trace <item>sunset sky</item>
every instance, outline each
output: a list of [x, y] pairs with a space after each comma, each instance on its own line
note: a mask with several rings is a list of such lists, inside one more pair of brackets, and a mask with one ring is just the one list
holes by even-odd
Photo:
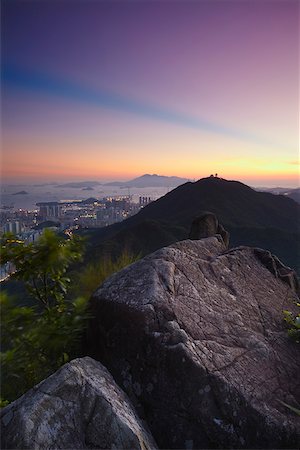
[[256, 186], [299, 186], [299, 4], [298, 0], [180, 1], [25, 1], [3, 0], [2, 8], [2, 175], [5, 182], [18, 182], [97, 179], [101, 181], [113, 179], [125, 180], [147, 173], [179, 176], [196, 179], [216, 173], [225, 178], [236, 179]]

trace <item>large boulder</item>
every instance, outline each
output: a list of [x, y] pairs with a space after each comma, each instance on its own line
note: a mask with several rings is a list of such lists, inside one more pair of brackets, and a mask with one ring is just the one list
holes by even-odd
[[192, 223], [189, 235], [189, 239], [197, 240], [208, 237], [211, 237], [217, 234], [219, 234], [222, 238], [227, 249], [229, 246], [229, 241], [230, 235], [219, 222], [215, 214], [208, 212], [203, 212], [202, 214], [194, 219]]
[[298, 416], [284, 404], [295, 406], [299, 405], [299, 347], [288, 338], [283, 319], [283, 309], [295, 310], [296, 293], [280, 277], [276, 277], [261, 261], [256, 250], [248, 247], [227, 250], [220, 236], [203, 239], [182, 241], [160, 250], [115, 274], [98, 289], [91, 300], [93, 318], [89, 326], [87, 348], [92, 356], [103, 361], [132, 400], [140, 416], [146, 420], [160, 448], [298, 448], [300, 436]]
[[120, 390], [107, 370], [99, 363], [87, 357], [82, 359], [77, 359], [65, 365], [54, 374], [29, 391], [17, 400], [2, 410], [1, 414], [2, 442], [2, 449], [116, 449], [131, 449], [148, 450], [157, 448], [151, 436], [145, 429], [125, 394]]

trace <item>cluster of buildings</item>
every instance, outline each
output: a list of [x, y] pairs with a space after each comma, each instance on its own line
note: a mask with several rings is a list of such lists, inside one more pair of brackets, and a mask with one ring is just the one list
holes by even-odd
[[41, 234], [41, 230], [35, 229], [38, 223], [39, 218], [37, 212], [38, 211], [29, 211], [21, 209], [14, 210], [10, 209], [11, 210], [0, 210], [0, 235], [11, 233], [18, 236], [24, 240], [28, 242], [32, 242], [36, 240]]
[[79, 201], [49, 202], [38, 203], [39, 210], [38, 215], [45, 221], [56, 221], [60, 223], [62, 227], [75, 226], [86, 228], [101, 228], [123, 220], [137, 213], [142, 207], [151, 202], [150, 197], [144, 198], [140, 197], [140, 202], [139, 204], [133, 203], [130, 196], [124, 196], [120, 197], [106, 197], [102, 199], [88, 198], [90, 199]]
[[68, 200], [59, 202], [55, 201], [36, 203], [38, 209], [34, 211], [18, 210], [0, 210], [0, 233], [2, 234], [10, 232], [21, 237], [29, 242], [35, 241], [41, 233], [43, 228], [48, 227], [52, 227], [59, 228], [60, 232], [70, 227], [83, 228], [98, 228], [105, 227], [117, 222], [120, 222], [136, 213], [152, 201], [151, 197], [139, 197], [139, 203], [134, 203], [131, 196], [121, 196], [117, 197], [105, 197], [101, 199], [91, 198], [84, 200]]
[[[0, 209], [0, 235], [7, 233], [12, 233], [28, 243], [34, 242], [39, 238], [42, 233], [44, 228], [49, 228], [69, 234], [75, 229], [82, 228], [101, 228], [123, 220], [135, 214], [153, 200], [149, 197], [139, 197], [139, 203], [134, 203], [131, 196], [122, 196], [118, 197], [106, 197], [101, 199], [91, 198], [84, 200], [72, 200], [60, 202], [41, 202], [36, 204], [38, 209], [31, 211], [20, 209], [16, 210], [12, 209]], [[13, 269], [9, 262], [7, 264], [0, 266], [0, 282], [4, 280], [12, 273]]]

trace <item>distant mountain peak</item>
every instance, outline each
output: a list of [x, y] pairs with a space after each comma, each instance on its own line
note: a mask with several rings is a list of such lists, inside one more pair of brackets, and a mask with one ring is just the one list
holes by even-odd
[[175, 176], [166, 176], [154, 174], [145, 174], [126, 182], [120, 182], [118, 181], [114, 182], [106, 183], [106, 185], [111, 186], [134, 187], [138, 187], [142, 188], [147, 187], [160, 187], [173, 188], [185, 183], [189, 181], [188, 179]]

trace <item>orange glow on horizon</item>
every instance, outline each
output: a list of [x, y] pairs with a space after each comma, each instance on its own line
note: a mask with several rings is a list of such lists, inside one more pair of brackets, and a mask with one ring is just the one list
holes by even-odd
[[84, 180], [93, 179], [101, 181], [124, 181], [132, 179], [147, 173], [169, 176], [176, 176], [193, 180], [197, 180], [201, 178], [207, 177], [211, 174], [218, 173], [218, 176], [230, 180], [238, 180], [242, 182], [256, 184], [262, 185], [262, 180], [272, 184], [280, 185], [280, 181], [290, 182], [290, 186], [299, 186], [299, 173], [295, 171], [292, 173], [276, 171], [268, 172], [260, 171], [224, 170], [220, 170], [210, 163], [210, 169], [200, 169], [195, 173], [195, 166], [193, 172], [180, 172], [171, 168], [151, 169], [143, 167], [133, 169], [125, 172], [124, 167], [117, 167], [112, 171], [109, 167], [105, 168], [102, 165], [101, 170], [95, 170], [95, 168], [81, 166], [80, 170], [76, 167], [76, 171], [74, 166], [67, 168], [63, 166], [59, 168], [55, 166], [52, 170], [48, 167], [39, 166], [35, 168], [22, 166], [7, 168], [2, 173], [2, 177], [3, 181], [8, 182], [12, 180], [20, 180], [29, 182], [32, 180]]
[[281, 179], [293, 185], [299, 186], [299, 164], [297, 160], [284, 160], [282, 154], [275, 154], [271, 156], [262, 150], [256, 152], [256, 156], [251, 155], [250, 148], [244, 148], [245, 154], [239, 157], [238, 148], [233, 148], [231, 141], [227, 146], [235, 152], [226, 151], [225, 147], [218, 151], [214, 145], [207, 142], [208, 151], [202, 154], [197, 150], [198, 144], [193, 140], [186, 143], [187, 151], [182, 152], [182, 144], [175, 143], [173, 148], [171, 143], [165, 144], [161, 151], [153, 151], [145, 145], [141, 148], [138, 143], [129, 148], [125, 146], [102, 145], [97, 142], [88, 142], [85, 146], [82, 141], [75, 142], [67, 139], [58, 145], [55, 141], [44, 142], [38, 139], [29, 139], [24, 141], [15, 137], [7, 140], [6, 145], [7, 149], [2, 155], [2, 179], [8, 182], [12, 180], [47, 180], [52, 181], [66, 179], [70, 180], [91, 179], [107, 181], [126, 181], [146, 173], [154, 173], [167, 176], [178, 176], [193, 180], [206, 177], [213, 173], [218, 173], [221, 178], [238, 180], [253, 184], [257, 183], [261, 184], [264, 180], [268, 183], [280, 184]]

